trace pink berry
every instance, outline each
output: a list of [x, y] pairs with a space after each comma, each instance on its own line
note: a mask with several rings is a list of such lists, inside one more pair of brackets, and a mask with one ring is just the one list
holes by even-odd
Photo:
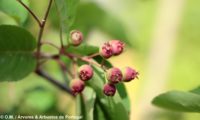
[[136, 70], [129, 67], [125, 67], [122, 71], [123, 75], [123, 80], [124, 82], [128, 82], [138, 77], [138, 73], [139, 74]]
[[113, 53], [112, 46], [107, 42], [103, 44], [100, 48], [99, 52], [101, 56], [108, 59], [109, 58], [113, 55]]
[[82, 80], [76, 79], [75, 79], [71, 81], [70, 86], [71, 91], [74, 95], [78, 95], [77, 94], [82, 92], [84, 90], [85, 84]]
[[70, 32], [70, 36], [71, 44], [75, 46], [77, 46], [81, 44], [83, 40], [83, 36], [82, 32], [81, 32], [77, 30], [74, 30]]
[[86, 81], [92, 78], [93, 76], [93, 70], [91, 66], [89, 65], [82, 65], [79, 69], [79, 77], [81, 80]]
[[118, 55], [122, 53], [125, 45], [124, 43], [118, 40], [112, 40], [110, 41], [109, 42], [112, 47], [113, 51], [114, 56], [115, 55]]
[[112, 83], [117, 83], [121, 82], [123, 77], [122, 74], [121, 70], [119, 68], [113, 67], [114, 68], [110, 68], [107, 72], [107, 75], [106, 76], [108, 80]]
[[116, 89], [115, 85], [108, 83], [104, 85], [103, 91], [105, 95], [110, 96], [114, 96], [115, 92], [116, 94]]

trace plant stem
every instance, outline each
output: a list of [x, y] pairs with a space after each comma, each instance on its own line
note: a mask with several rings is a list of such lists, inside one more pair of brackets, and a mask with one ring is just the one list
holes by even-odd
[[77, 62], [73, 57], [73, 79], [77, 78]]
[[102, 67], [102, 65], [96, 62], [89, 57], [87, 56], [83, 57], [85, 56], [81, 57], [83, 56], [74, 55], [76, 54], [66, 53], [67, 52], [63, 53], [63, 54], [71, 59], [72, 59], [76, 58], [80, 60], [88, 63], [91, 64], [95, 65], [101, 68], [105, 71], [106, 71], [106, 68]]
[[89, 56], [88, 57], [88, 58], [92, 58], [98, 56], [99, 54], [100, 53], [95, 53]]
[[41, 43], [42, 38], [41, 40], [43, 33], [44, 29], [47, 19], [49, 13], [52, 3], [53, 0], [50, 0], [48, 6], [48, 7], [45, 14], [44, 18], [41, 23], [40, 29], [38, 37], [37, 51], [37, 64], [39, 64], [40, 55]]
[[101, 67], [104, 67], [105, 61], [104, 57], [103, 60], [101, 62]]
[[60, 48], [54, 44], [48, 41], [41, 41], [41, 44], [46, 44], [51, 46], [59, 50], [60, 50]]
[[61, 89], [62, 90], [68, 93], [73, 96], [74, 96], [71, 91], [70, 88], [69, 88], [63, 84], [59, 82], [50, 76], [42, 70], [41, 69], [37, 69], [35, 72], [36, 74], [44, 78], [54, 85]]
[[[60, 15], [61, 17], [59, 10], [58, 12], [58, 8], [57, 5], [55, 5], [58, 16], [58, 18], [60, 22], [59, 21], [59, 26], [60, 32], [59, 30], [60, 33], [59, 34], [61, 47], [62, 49], [64, 47], [63, 40], [62, 31], [63, 33], [62, 26], [61, 18]], [[54, 3], [56, 4], [55, 0]]]
[[42, 25], [39, 19], [31, 9], [20, 0], [17, 0], [27, 11], [31, 14], [36, 21], [41, 28], [41, 26]]
[[64, 47], [63, 40], [62, 31], [62, 27], [60, 27], [60, 35], [59, 33], [60, 37], [60, 41], [61, 47], [62, 49]]
[[[59, 65], [61, 70], [64, 75], [62, 75], [66, 77], [66, 72], [68, 72], [68, 73], [72, 79], [73, 76], [73, 72], [72, 74], [71, 71], [67, 69], [67, 68], [64, 62], [63, 62], [59, 59], [55, 59], [55, 60], [58, 64]], [[67, 80], [66, 79], [66, 81], [67, 81]]]

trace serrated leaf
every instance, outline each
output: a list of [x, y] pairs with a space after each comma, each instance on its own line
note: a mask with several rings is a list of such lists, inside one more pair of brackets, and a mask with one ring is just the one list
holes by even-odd
[[165, 93], [158, 96], [153, 99], [152, 103], [157, 106], [171, 110], [183, 112], [200, 112], [200, 95], [193, 93], [189, 92], [175, 91], [171, 91], [166, 93]]
[[[28, 11], [19, 3], [15, 0], [0, 0], [0, 11], [1, 11], [14, 18], [19, 24], [23, 24], [26, 20], [28, 16]], [[28, 6], [29, 6], [29, 1], [27, 0], [23, 0], [24, 3]]]
[[36, 43], [34, 37], [27, 31], [26, 30], [16, 26], [6, 25], [1, 25], [0, 28], [0, 81], [13, 81], [22, 79], [32, 72], [34, 71], [36, 65], [36, 61], [33, 55], [33, 50], [35, 49], [36, 45]]

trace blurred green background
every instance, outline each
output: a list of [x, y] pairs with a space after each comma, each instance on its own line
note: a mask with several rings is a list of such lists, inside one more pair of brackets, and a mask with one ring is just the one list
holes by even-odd
[[[79, 29], [84, 32], [86, 38], [85, 40], [88, 44], [97, 45], [111, 39], [120, 39], [125, 41], [127, 48], [123, 54], [118, 57], [112, 58], [108, 60], [118, 67], [131, 66], [139, 70], [140, 75], [138, 80], [126, 84], [127, 89], [131, 100], [131, 120], [196, 120], [200, 119], [200, 114], [190, 113], [180, 113], [172, 112], [154, 107], [151, 103], [152, 98], [161, 93], [173, 89], [187, 91], [199, 86], [200, 82], [199, 83], [200, 78], [198, 69], [200, 68], [200, 22], [200, 0], [108, 0], [81, 0], [80, 4], [78, 8], [75, 24], [73, 28]], [[74, 115], [75, 111], [75, 105], [73, 98], [56, 88], [33, 73], [23, 80], [12, 83], [5, 82], [0, 84], [0, 113], [4, 113], [39, 114], [67, 114]], [[44, 40], [49, 40], [59, 45], [59, 34], [58, 21], [56, 15], [55, 6], [53, 6], [47, 24], [44, 35]], [[42, 18], [49, 0], [30, 0], [30, 4], [31, 8], [36, 14]], [[62, 76], [57, 65], [51, 61], [45, 66], [52, 75], [61, 80]], [[31, 32], [35, 37], [38, 33], [38, 28], [35, 22], [30, 15], [24, 26], [31, 31]], [[12, 18], [0, 12], [0, 24], [17, 24]], [[56, 51], [50, 47], [44, 47], [42, 50], [54, 52]]]

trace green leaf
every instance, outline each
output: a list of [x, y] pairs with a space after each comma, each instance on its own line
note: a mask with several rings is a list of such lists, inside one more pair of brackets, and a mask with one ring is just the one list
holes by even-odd
[[84, 107], [86, 107], [82, 96], [81, 95], [77, 95], [76, 98], [76, 113], [78, 116], [82, 116], [82, 118], [83, 120], [86, 119], [87, 113], [86, 112], [86, 108]]
[[18, 80], [22, 79], [35, 70], [36, 62], [36, 61], [33, 55], [33, 50], [35, 49], [36, 45], [36, 43], [34, 37], [27, 31], [26, 30], [19, 27], [8, 25], [1, 25], [0, 28], [0, 67], [1, 65], [0, 72], [0, 81], [11, 81]]
[[[94, 60], [95, 60], [99, 63], [101, 63], [103, 59], [100, 55], [96, 56], [95, 55]], [[105, 60], [104, 63], [105, 66], [109, 68], [113, 67], [112, 66], [112, 65], [109, 61]]]
[[27, 112], [28, 113], [40, 113], [45, 112], [49, 110], [54, 106], [56, 102], [56, 101], [55, 97], [56, 98], [52, 92], [47, 90], [48, 89], [38, 89], [31, 91], [27, 93], [27, 94], [24, 98], [24, 100], [22, 106], [21, 106], [23, 111]]
[[190, 91], [190, 92], [200, 95], [200, 86], [196, 88]]
[[94, 116], [95, 120], [105, 120], [106, 119], [105, 116], [104, 111], [103, 111], [98, 103], [95, 103], [94, 114]]
[[[15, 19], [19, 24], [23, 24], [26, 20], [28, 16], [28, 11], [19, 3], [15, 0], [0, 0], [0, 11], [1, 11], [7, 14]], [[28, 6], [29, 6], [29, 1], [27, 0], [23, 0], [24, 3]]]
[[93, 2], [89, 3], [88, 1], [88, 3], [84, 3], [79, 6], [77, 12], [77, 16], [73, 27], [77, 29], [77, 28], [83, 32], [86, 37], [93, 28], [97, 28], [109, 35], [114, 39], [118, 39], [128, 43], [126, 44], [131, 46], [131, 42], [128, 40], [124, 25], [123, 26], [122, 22], [117, 19], [117, 18], [101, 8], [100, 6]]
[[60, 23], [62, 30], [63, 30], [68, 33], [74, 22], [76, 12], [77, 6], [79, 2], [79, 0], [55, 0], [55, 4], [57, 9], [60, 21]]
[[77, 98], [78, 100], [79, 98], [79, 104], [78, 102], [79, 106], [79, 111], [82, 111], [77, 114], [83, 116], [83, 120], [93, 120], [94, 116], [93, 117], [94, 113], [94, 106], [96, 98], [96, 94], [93, 89], [89, 88], [91, 87], [86, 87], [83, 92], [82, 95]]
[[122, 100], [122, 103], [125, 107], [128, 112], [130, 112], [130, 108], [131, 110], [130, 106], [131, 108], [129, 97], [126, 91], [125, 85], [122, 83], [120, 83], [116, 85], [116, 87], [120, 96]]
[[166, 93], [165, 93], [158, 96], [153, 99], [152, 103], [157, 106], [171, 110], [173, 110], [183, 112], [200, 112], [200, 95], [189, 92], [175, 91], [171, 91]]
[[81, 45], [77, 47], [71, 46], [69, 46], [66, 50], [66, 51], [72, 53], [82, 55], [89, 55], [95, 53], [97, 53], [99, 50], [99, 48], [95, 46], [88, 45], [84, 44]]

